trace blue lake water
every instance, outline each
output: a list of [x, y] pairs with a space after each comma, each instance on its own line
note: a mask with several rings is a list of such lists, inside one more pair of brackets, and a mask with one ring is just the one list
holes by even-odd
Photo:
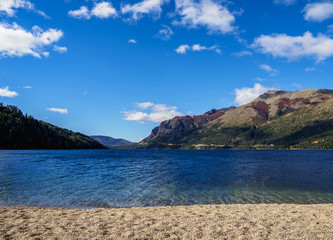
[[133, 206], [147, 206], [240, 203], [333, 203], [333, 151], [309, 151], [287, 151], [281, 150], [263, 151], [239, 150], [241, 151], [226, 150], [203, 151], [189, 150], [35, 150], [27, 151], [0, 151], [0, 205], [5, 206], [19, 205], [86, 208], [116, 206], [126, 207]]

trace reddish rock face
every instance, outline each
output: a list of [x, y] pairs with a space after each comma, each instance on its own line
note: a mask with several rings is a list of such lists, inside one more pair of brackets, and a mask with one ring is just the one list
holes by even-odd
[[217, 110], [213, 109], [214, 112], [212, 114], [211, 112], [200, 115], [190, 116], [184, 116], [176, 117], [168, 121], [178, 120], [191, 121], [197, 122], [201, 124], [203, 124], [209, 121], [210, 121], [214, 120], [225, 114], [226, 111], [221, 111], [222, 109]]
[[160, 126], [153, 129], [150, 135], [142, 141], [148, 141], [158, 136], [164, 136], [168, 135], [169, 138], [176, 138], [181, 136], [185, 132], [189, 132], [199, 128], [204, 124], [211, 121], [216, 119], [223, 115], [228, 111], [233, 109], [236, 107], [228, 107], [230, 108], [217, 109], [219, 110], [214, 109], [205, 113], [201, 115], [191, 116], [184, 116], [176, 117], [170, 120], [163, 121]]
[[310, 104], [310, 103], [309, 99], [302, 98], [298, 98], [294, 100], [293, 99], [292, 104], [302, 103], [305, 104]]
[[252, 107], [258, 111], [264, 113], [264, 114], [268, 114], [269, 106], [268, 104], [262, 101], [257, 101], [259, 102], [254, 102], [252, 103]]
[[251, 103], [251, 107], [255, 109], [258, 113], [261, 118], [265, 121], [269, 118], [268, 117], [269, 105], [266, 103], [262, 101], [257, 101], [259, 102], [253, 102]]
[[291, 104], [291, 102], [289, 98], [282, 98], [278, 103], [278, 110], [281, 111], [287, 106], [289, 107]]
[[310, 102], [310, 100], [306, 98], [297, 98], [293, 100], [291, 100], [288, 98], [283, 98], [278, 104], [278, 109], [281, 111], [283, 111], [284, 108], [289, 107], [295, 107], [295, 105], [302, 104], [306, 105], [310, 104], [313, 105], [321, 103], [326, 101], [330, 98], [322, 98], [321, 101], [316, 101]]
[[[321, 98], [320, 100], [311, 102], [308, 98], [297, 98], [292, 100], [289, 98], [281, 98], [276, 105], [277, 107], [277, 115], [280, 116], [295, 111], [305, 105], [315, 105], [319, 104], [328, 100], [330, 98]], [[270, 118], [269, 113], [270, 108], [272, 107], [271, 104], [268, 104], [263, 101], [257, 101], [255, 102], [251, 102], [251, 106], [248, 106], [248, 108], [252, 108], [256, 110], [263, 123], [269, 119]]]

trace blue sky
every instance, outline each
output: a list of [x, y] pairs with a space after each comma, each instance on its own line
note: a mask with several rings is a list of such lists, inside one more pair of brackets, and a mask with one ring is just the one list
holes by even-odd
[[333, 38], [333, 2], [326, 1], [276, 0], [239, 0], [235, 1], [191, 0], [96, 1], [80, 0], [0, 0], [0, 101], [6, 104], [17, 105], [23, 112], [53, 124], [89, 135], [98, 134], [137, 141], [149, 135], [152, 128], [158, 125], [160, 121], [179, 115], [200, 114], [211, 109], [244, 104], [269, 89], [297, 90], [304, 88], [333, 88], [332, 74]]

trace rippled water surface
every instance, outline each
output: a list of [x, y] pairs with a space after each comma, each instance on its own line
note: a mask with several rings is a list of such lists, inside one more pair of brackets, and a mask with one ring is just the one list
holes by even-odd
[[333, 203], [333, 151], [232, 151], [228, 150], [204, 151], [156, 150], [44, 150], [42, 151], [0, 151], [0, 205], [5, 206], [19, 205], [65, 207], [76, 207], [83, 208], [117, 206], [147, 206], [235, 203]]

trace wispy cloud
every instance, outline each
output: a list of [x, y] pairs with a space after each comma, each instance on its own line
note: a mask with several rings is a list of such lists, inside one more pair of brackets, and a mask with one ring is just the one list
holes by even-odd
[[44, 17], [47, 17], [47, 15], [43, 12], [39, 10], [36, 10], [34, 4], [33, 5], [30, 1], [24, 0], [1, 0], [0, 3], [0, 13], [3, 13], [8, 16], [11, 17], [15, 16], [17, 9], [23, 9], [32, 11]]
[[305, 69], [305, 73], [306, 72], [316, 71], [316, 68], [312, 67], [306, 67]]
[[155, 104], [151, 102], [144, 102], [140, 103], [136, 103], [136, 106], [141, 109], [146, 109], [154, 106]]
[[17, 96], [18, 94], [18, 93], [14, 91], [10, 91], [8, 85], [7, 87], [1, 88], [0, 89], [0, 96], [3, 97], [7, 97], [12, 98]]
[[245, 104], [250, 102], [256, 98], [269, 90], [274, 89], [272, 88], [266, 87], [258, 83], [256, 83], [253, 88], [247, 87], [246, 87], [239, 89], [235, 89], [235, 95], [236, 97], [234, 101], [236, 104], [241, 105]]
[[133, 39], [130, 39], [129, 38], [128, 43], [131, 43], [136, 44], [137, 42], [137, 41]]
[[137, 103], [136, 105], [141, 111], [137, 110], [127, 111], [123, 111], [124, 117], [125, 115], [124, 120], [133, 121], [138, 122], [136, 123], [142, 124], [150, 122], [153, 122], [158, 123], [172, 118], [177, 116], [181, 116], [183, 114], [177, 111], [177, 107], [173, 106], [169, 106], [165, 104], [156, 104], [149, 102], [144, 102], [142, 103]]
[[252, 56], [254, 54], [250, 51], [248, 51], [244, 50], [246, 51], [241, 51], [236, 53], [232, 53], [233, 56], [240, 57], [248, 56]]
[[210, 47], [202, 46], [199, 44], [194, 44], [191, 46], [184, 44], [185, 45], [181, 45], [176, 49], [174, 50], [179, 54], [185, 54], [189, 51], [193, 51], [194, 52], [207, 50], [210, 51], [215, 51], [217, 53], [221, 53], [221, 50], [215, 45]]
[[131, 20], [136, 21], [140, 19], [145, 15], [149, 15], [153, 16], [154, 19], [159, 19], [162, 12], [162, 10], [161, 6], [169, 1], [165, 0], [144, 0], [133, 5], [129, 4], [123, 4], [121, 8], [122, 15], [123, 14], [127, 14], [131, 15], [129, 19], [127, 20]]
[[67, 109], [59, 108], [46, 108], [46, 110], [53, 112], [59, 113], [62, 114], [68, 114], [68, 110]]
[[33, 87], [31, 86], [25, 86], [22, 88], [27, 89], [31, 89]]
[[302, 87], [301, 84], [296, 83], [292, 83], [294, 84], [291, 84], [291, 87], [297, 88], [301, 88]]
[[14, 56], [20, 57], [26, 55], [31, 55], [35, 57], [41, 58], [41, 54], [42, 56], [48, 55], [48, 52], [44, 52], [43, 49], [45, 47], [51, 45], [55, 42], [59, 41], [63, 37], [63, 33], [61, 30], [53, 29], [48, 29], [47, 31], [43, 31], [42, 29], [37, 26], [33, 27], [31, 31], [26, 30], [15, 23], [14, 24], [0, 23], [0, 54], [3, 56], [15, 57]]
[[270, 54], [275, 57], [282, 57], [286, 58], [291, 61], [299, 59], [304, 57], [313, 58], [317, 60], [317, 62], [322, 61], [332, 56], [333, 56], [333, 40], [327, 36], [320, 34], [316, 37], [310, 32], [306, 32], [303, 36], [289, 36], [285, 34], [262, 35], [254, 40], [254, 42], [251, 46], [257, 49], [261, 52], [265, 54]]
[[333, 24], [331, 25], [330, 25], [326, 28], [328, 28], [327, 32], [330, 33], [332, 33], [333, 31]]
[[255, 79], [260, 82], [265, 81], [265, 79], [258, 77]]
[[159, 38], [166, 41], [169, 40], [170, 40], [171, 37], [174, 33], [170, 27], [166, 25], [162, 25], [162, 30], [161, 28], [155, 36], [157, 38]]
[[278, 70], [273, 68], [270, 66], [266, 64], [263, 64], [259, 66], [259, 68], [267, 72], [275, 73], [275, 74], [280, 72]]
[[289, 6], [294, 4], [298, 1], [296, 0], [274, 0], [274, 2], [275, 4]]
[[53, 51], [60, 53], [66, 53], [68, 51], [67, 47], [63, 47], [55, 45], [53, 48]]

